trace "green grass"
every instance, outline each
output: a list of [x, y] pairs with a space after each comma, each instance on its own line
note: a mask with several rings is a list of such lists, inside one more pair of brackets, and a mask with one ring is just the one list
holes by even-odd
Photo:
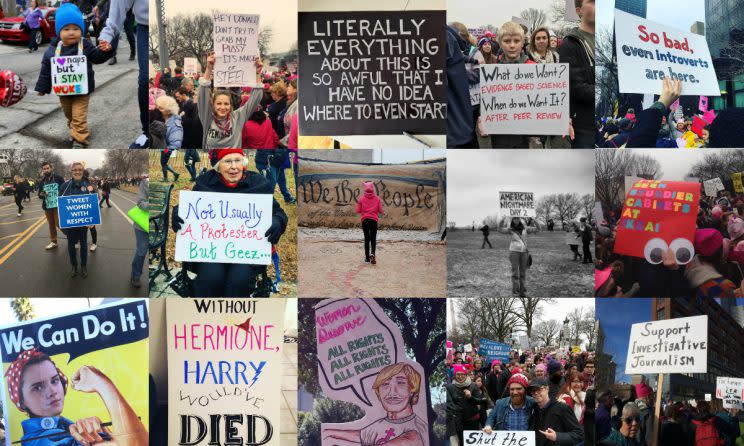
[[[511, 295], [511, 267], [508, 248], [510, 235], [492, 232], [488, 238], [494, 249], [481, 249], [482, 232], [460, 229], [447, 232], [448, 297], [506, 297]], [[526, 284], [527, 295], [535, 297], [593, 297], [593, 265], [572, 261], [573, 255], [565, 241], [565, 232], [544, 232], [529, 234], [526, 241], [533, 258], [533, 266], [527, 271]]]

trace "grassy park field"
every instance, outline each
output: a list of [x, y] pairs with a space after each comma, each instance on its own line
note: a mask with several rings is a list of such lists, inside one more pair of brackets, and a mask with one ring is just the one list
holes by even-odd
[[[447, 229], [447, 251], [448, 297], [503, 297], [511, 295], [511, 269], [508, 250], [510, 235], [492, 231], [489, 238], [494, 249], [481, 249], [483, 235], [478, 229], [474, 232], [469, 228], [459, 228], [455, 230]], [[527, 235], [526, 242], [533, 259], [533, 266], [527, 271], [526, 286], [527, 295], [534, 297], [593, 297], [593, 265], [572, 261], [573, 255], [565, 241], [565, 232], [561, 231], [550, 232], [543, 231]], [[595, 251], [592, 243], [591, 251]]]

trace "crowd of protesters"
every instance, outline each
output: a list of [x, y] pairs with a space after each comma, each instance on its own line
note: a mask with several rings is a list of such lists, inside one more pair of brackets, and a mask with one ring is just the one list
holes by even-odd
[[658, 98], [651, 106], [638, 112], [633, 108], [627, 108], [625, 114], [597, 119], [595, 126], [595, 147], [614, 148], [731, 148], [742, 146], [738, 135], [740, 123], [744, 121], [744, 108], [729, 108], [716, 113], [713, 109], [695, 114], [684, 114], [678, 102], [681, 90], [681, 82], [667, 78], [662, 81], [662, 89]]
[[653, 253], [653, 263], [644, 258], [638, 258], [614, 253], [617, 224], [623, 208], [619, 203], [611, 209], [603, 209], [605, 219], [597, 228], [595, 275], [595, 296], [600, 297], [661, 296], [668, 297], [682, 297], [691, 296], [716, 298], [744, 296], [742, 285], [744, 274], [744, 194], [724, 190], [718, 192], [716, 197], [701, 195], [694, 237], [694, 256], [686, 263], [677, 262], [681, 255], [670, 248]]
[[721, 399], [705, 400], [702, 395], [696, 399], [673, 398], [663, 397], [659, 409], [659, 424], [658, 437], [654, 440], [653, 429], [656, 399], [654, 390], [646, 381], [644, 377], [640, 383], [630, 386], [629, 396], [624, 399], [607, 389], [598, 394], [595, 418], [597, 444], [603, 446], [734, 446], [744, 441], [740, 424], [744, 424], [738, 409], [724, 409]]
[[[581, 22], [562, 37], [545, 26], [530, 31], [522, 24], [512, 21], [506, 22], [497, 31], [487, 31], [482, 35], [472, 36], [465, 24], [454, 22], [449, 25], [447, 31], [447, 84], [448, 99], [447, 148], [594, 148], [595, 57], [594, 53], [595, 31], [595, 0], [574, 0], [574, 5]], [[543, 63], [565, 63], [569, 64], [570, 110], [570, 126], [563, 135], [547, 136], [513, 135], [488, 135], [483, 128], [480, 116], [480, 104], [471, 102], [469, 90], [480, 83], [478, 66], [482, 64], [539, 64]]]
[[558, 348], [545, 348], [523, 351], [511, 350], [508, 360], [489, 359], [476, 353], [477, 345], [470, 353], [465, 353], [462, 345], [447, 353], [447, 434], [451, 446], [463, 446], [463, 431], [482, 431], [490, 434], [494, 431], [535, 431], [536, 446], [561, 445], [595, 445], [595, 393], [594, 389], [595, 371], [594, 353], [585, 351], [578, 353]]
[[214, 53], [209, 53], [204, 73], [185, 77], [182, 67], [166, 68], [150, 80], [150, 119], [151, 147], [160, 150], [164, 181], [168, 179], [168, 171], [172, 172], [177, 180], [178, 175], [167, 162], [178, 149], [185, 149], [184, 163], [191, 176], [190, 181], [196, 181], [195, 163], [199, 161], [198, 149], [240, 148], [256, 150], [256, 169], [268, 180], [272, 191], [278, 186], [286, 203], [295, 203], [296, 199], [287, 186], [285, 169], [292, 169], [296, 184], [297, 174], [297, 99], [298, 95], [296, 71], [289, 69], [286, 65], [275, 71], [265, 71], [260, 60], [256, 61], [256, 85], [262, 85], [260, 89], [255, 86], [228, 88], [212, 88], [211, 79], [215, 61]]

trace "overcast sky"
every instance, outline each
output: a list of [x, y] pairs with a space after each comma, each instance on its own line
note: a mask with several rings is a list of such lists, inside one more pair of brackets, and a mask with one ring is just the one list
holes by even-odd
[[[222, 0], [218, 2], [213, 2], [201, 0], [165, 0], [166, 17], [171, 17], [180, 14], [191, 14], [204, 13], [211, 14], [213, 9], [235, 13], [260, 14], [260, 29], [270, 26], [273, 30], [274, 36], [270, 49], [271, 53], [288, 51], [292, 44], [297, 41], [297, 0], [272, 0], [268, 1], [258, 0]], [[155, 5], [154, 1], [150, 0], [150, 19], [151, 23], [156, 23]]]
[[468, 27], [473, 28], [490, 24], [499, 27], [505, 22], [510, 20], [514, 16], [519, 16], [522, 11], [531, 8], [545, 11], [548, 16], [548, 20], [550, 20], [550, 6], [554, 0], [526, 0], [514, 1], [498, 0], [492, 3], [479, 1], [459, 1], [449, 0], [447, 7], [447, 22], [460, 21]]
[[523, 149], [525, 150], [447, 150], [447, 221], [455, 221], [458, 225], [469, 224], [474, 220], [478, 222], [487, 216], [496, 213], [498, 208], [498, 191], [534, 192], [536, 200], [545, 194], [575, 192], [581, 194], [594, 193], [594, 150], [545, 150]]
[[[580, 307], [587, 308], [595, 308], [595, 299], [591, 298], [557, 298], [555, 304], [548, 304], [542, 303], [541, 307], [543, 311], [542, 316], [537, 322], [544, 320], [556, 319], [561, 324], [565, 317], [575, 309]], [[449, 311], [453, 308], [456, 308], [455, 300], [451, 299], [454, 303], [447, 305], [447, 324], [451, 320]], [[483, 333], [483, 337], [488, 338], [487, 334]], [[455, 309], [455, 314], [457, 317], [457, 312]]]
[[[678, 0], [647, 0], [647, 19], [687, 31], [689, 31], [692, 24], [698, 21], [705, 22], [705, 11], [704, 0], [686, 0], [682, 3]], [[597, 0], [595, 1], [597, 27], [611, 27], [614, 20], [614, 10], [615, 0]]]
[[[61, 171], [65, 173], [69, 172], [69, 165], [74, 161], [79, 161], [84, 162], [86, 168], [95, 169], [99, 168], [103, 165], [105, 158], [105, 154], [107, 150], [103, 149], [74, 150], [64, 149], [54, 149], [54, 152], [60, 155], [66, 165]], [[61, 169], [57, 168], [59, 174], [60, 170]], [[121, 149], [125, 151], [129, 149]]]
[[683, 181], [685, 176], [687, 175], [694, 164], [702, 159], [707, 154], [723, 151], [727, 149], [709, 149], [701, 150], [679, 149], [662, 150], [656, 149], [632, 149], [636, 153], [650, 156], [660, 162], [662, 173], [660, 179], [671, 181]]

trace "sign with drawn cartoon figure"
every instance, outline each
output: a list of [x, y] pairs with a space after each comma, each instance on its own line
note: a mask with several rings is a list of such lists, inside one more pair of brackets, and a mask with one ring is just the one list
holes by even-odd
[[397, 444], [417, 446], [428, 446], [429, 442], [424, 371], [421, 365], [406, 357], [401, 332], [373, 299], [329, 299], [321, 301], [315, 308], [318, 372], [320, 386], [326, 396], [358, 405], [366, 412], [362, 419], [346, 423], [321, 423], [322, 446], [342, 446], [386, 444], [397, 440]]

